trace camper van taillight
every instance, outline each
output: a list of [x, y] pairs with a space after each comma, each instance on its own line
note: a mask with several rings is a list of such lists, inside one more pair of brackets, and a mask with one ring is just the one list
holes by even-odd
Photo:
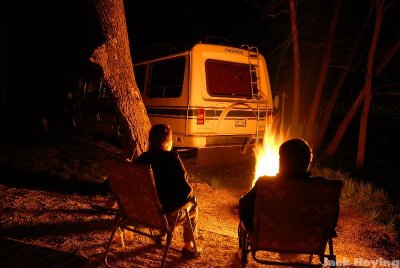
[[205, 110], [203, 109], [198, 109], [197, 112], [197, 124], [200, 125], [204, 125], [205, 117]]

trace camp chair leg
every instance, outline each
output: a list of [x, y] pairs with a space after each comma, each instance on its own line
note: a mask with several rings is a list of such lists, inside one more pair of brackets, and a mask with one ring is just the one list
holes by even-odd
[[308, 262], [310, 265], [312, 263], [313, 255], [314, 254], [310, 254]]
[[150, 235], [153, 240], [154, 240], [157, 245], [161, 246], [166, 243], [166, 239], [164, 238], [166, 235], [166, 233], [164, 232], [160, 232], [159, 234], [155, 234], [153, 230], [150, 230]]
[[180, 218], [181, 214], [181, 212], [179, 212], [176, 217], [172, 226], [171, 227], [170, 231], [167, 232], [167, 236], [166, 247], [163, 256], [161, 264], [161, 266], [159, 267], [163, 268], [165, 264], [167, 255], [169, 250], [170, 245], [172, 241], [173, 233], [179, 218]]
[[108, 264], [108, 260], [107, 257], [115, 234], [120, 222], [120, 216], [117, 214], [115, 218], [115, 220], [114, 227], [109, 240], [104, 257], [103, 261], [107, 268], [108, 267], [112, 267]]
[[329, 238], [328, 242], [329, 250], [329, 255], [320, 255], [320, 262], [323, 267], [325, 263], [325, 259], [323, 258], [327, 257], [328, 261], [329, 267], [336, 267], [336, 256], [334, 254], [333, 247], [333, 243], [332, 238]]
[[333, 247], [333, 242], [332, 238], [329, 238], [329, 252], [330, 256], [334, 256]]
[[168, 232], [167, 233], [167, 237], [166, 246], [163, 256], [162, 263], [161, 261], [161, 266], [159, 267], [163, 268], [165, 264], [167, 255], [170, 247], [171, 241], [172, 243], [173, 230]]
[[191, 231], [192, 239], [194, 247], [197, 253], [197, 248], [196, 241], [194, 233], [193, 226], [192, 226], [190, 218], [188, 209], [185, 209], [185, 215], [186, 219]]
[[329, 255], [328, 259], [330, 263], [330, 267], [336, 267], [336, 256], [334, 255], [333, 246], [333, 242], [332, 238], [329, 238], [329, 242], [328, 240], [329, 246]]
[[246, 267], [248, 260], [248, 252], [249, 254], [248, 247], [248, 242], [247, 233], [240, 224], [239, 227], [240, 237], [241, 245], [240, 243], [241, 255], [241, 260], [242, 266], [243, 268]]

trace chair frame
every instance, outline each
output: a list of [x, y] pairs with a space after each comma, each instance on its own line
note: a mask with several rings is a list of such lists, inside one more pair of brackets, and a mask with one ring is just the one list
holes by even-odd
[[[272, 251], [254, 248], [251, 247], [251, 237], [254, 236], [254, 231], [247, 230], [243, 222], [240, 222], [239, 227], [240, 230], [239, 233], [241, 236], [241, 242], [242, 242], [240, 246], [242, 267], [246, 267], [248, 260], [248, 254], [250, 253], [255, 261], [259, 263], [268, 265], [287, 266], [310, 267], [323, 267], [325, 257], [328, 258], [329, 263], [332, 264], [336, 263], [336, 257], [334, 253], [333, 246], [333, 241], [331, 236], [328, 240], [329, 254], [322, 253], [320, 252], [316, 252], [310, 255], [308, 263], [302, 262], [283, 262], [268, 260], [262, 260], [256, 257], [256, 253], [259, 251], [266, 251], [278, 253], [290, 253], [305, 254], [309, 254], [309, 253], [282, 251]], [[319, 256], [320, 264], [312, 264], [311, 262], [314, 254]], [[330, 265], [330, 267], [337, 267], [334, 265]]]
[[[152, 226], [150, 226], [129, 218], [124, 211], [123, 205], [121, 203], [118, 193], [113, 192], [113, 195], [118, 205], [118, 210], [114, 219], [113, 228], [109, 240], [107, 244], [106, 251], [104, 255], [103, 262], [107, 267], [111, 267], [108, 262], [108, 257], [115, 234], [118, 229], [127, 230], [154, 240], [158, 245], [162, 245], [162, 238], [166, 233], [166, 242], [160, 267], [164, 267], [172, 240], [175, 228], [186, 220], [190, 227], [194, 248], [197, 252], [197, 249], [193, 227], [190, 220], [189, 211], [193, 204], [191, 199], [180, 207], [168, 212], [162, 212], [161, 217], [164, 217], [167, 224], [166, 228], [162, 229]], [[172, 224], [167, 220], [167, 216], [174, 213], [177, 215], [173, 219]], [[130, 226], [143, 227], [149, 229], [149, 234], [143, 231]], [[151, 177], [154, 182], [154, 176], [150, 167]], [[160, 231], [159, 235], [154, 234], [153, 231]], [[112, 181], [112, 174], [110, 174], [110, 178]], [[119, 162], [114, 160], [110, 162]], [[133, 166], [135, 164], [128, 163]], [[159, 202], [158, 198], [155, 202]]]
[[[327, 258], [329, 262], [329, 267], [336, 267], [336, 256], [333, 249], [333, 242], [332, 238], [337, 236], [330, 234], [326, 239], [326, 243], [329, 248], [329, 254], [325, 254], [325, 247], [323, 252], [314, 251], [316, 252], [289, 251], [279, 250], [280, 251], [261, 248], [257, 248], [251, 244], [253, 238], [257, 235], [256, 231], [246, 229], [244, 222], [240, 221], [238, 228], [238, 231], [240, 242], [239, 248], [241, 257], [241, 261], [242, 267], [246, 267], [248, 260], [248, 254], [250, 253], [255, 261], [262, 264], [272, 265], [287, 266], [310, 267], [322, 267], [324, 264], [325, 258]], [[309, 258], [308, 263], [304, 262], [289, 262], [269, 260], [263, 259], [259, 259], [256, 254], [261, 251], [267, 252], [282, 253], [308, 254]], [[319, 257], [320, 264], [312, 264], [312, 259], [314, 255], [320, 256]]]

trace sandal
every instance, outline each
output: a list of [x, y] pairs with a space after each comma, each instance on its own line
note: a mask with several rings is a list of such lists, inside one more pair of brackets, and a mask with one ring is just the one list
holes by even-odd
[[192, 249], [188, 249], [184, 247], [183, 246], [181, 253], [182, 253], [182, 257], [186, 259], [190, 259], [198, 257], [200, 254], [200, 252], [194, 248]]

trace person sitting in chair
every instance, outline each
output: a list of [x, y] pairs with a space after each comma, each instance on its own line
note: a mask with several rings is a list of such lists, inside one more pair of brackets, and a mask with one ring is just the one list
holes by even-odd
[[[153, 172], [158, 196], [162, 207], [165, 212], [172, 211], [180, 207], [189, 201], [193, 204], [189, 212], [191, 224], [193, 226], [195, 237], [197, 232], [196, 223], [198, 212], [197, 200], [189, 183], [187, 173], [181, 160], [176, 152], [172, 152], [172, 130], [170, 126], [163, 124], [159, 124], [152, 127], [149, 134], [149, 149], [138, 157], [134, 162], [151, 164]], [[194, 243], [194, 238], [190, 229], [189, 223], [185, 222], [183, 231], [184, 245], [182, 252], [183, 257], [188, 258], [196, 257], [198, 252], [195, 248]], [[173, 215], [168, 215], [167, 218], [169, 222], [174, 218]]]
[[[311, 176], [311, 172], [308, 172], [313, 156], [312, 150], [306, 141], [302, 139], [291, 139], [281, 144], [279, 151], [279, 172], [276, 176], [276, 179], [281, 180], [293, 179], [294, 180], [326, 180], [326, 178], [322, 177]], [[254, 230], [253, 221], [253, 217], [255, 206], [257, 187], [257, 182], [254, 187], [250, 191], [240, 198], [239, 203], [239, 218], [244, 224], [247, 230]], [[267, 178], [261, 177], [257, 180], [260, 181]], [[337, 234], [333, 231], [333, 237]], [[338, 216], [337, 214], [336, 221], [337, 223]], [[337, 211], [339, 212], [339, 207]], [[239, 233], [239, 238], [241, 237]]]

